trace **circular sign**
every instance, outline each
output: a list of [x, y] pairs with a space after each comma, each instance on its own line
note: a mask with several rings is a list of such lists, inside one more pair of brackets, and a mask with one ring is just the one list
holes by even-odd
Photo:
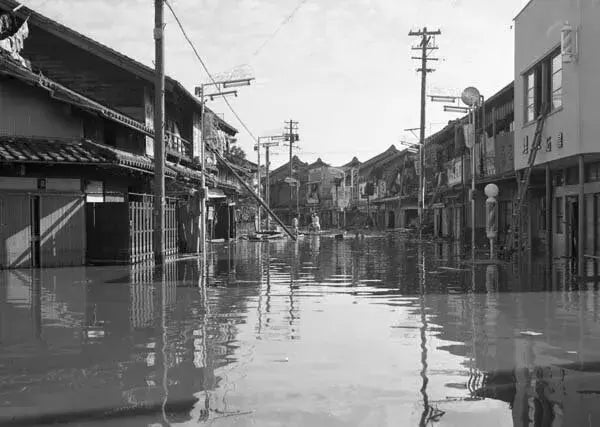
[[480, 100], [480, 92], [474, 87], [467, 87], [467, 88], [463, 90], [461, 97], [462, 102], [467, 105], [471, 107], [472, 107], [478, 104]]

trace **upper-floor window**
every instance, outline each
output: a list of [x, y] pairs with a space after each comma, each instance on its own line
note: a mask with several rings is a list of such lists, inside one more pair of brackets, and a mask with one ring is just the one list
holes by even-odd
[[539, 111], [539, 104], [535, 101], [539, 101], [539, 96], [540, 95], [536, 96], [536, 81], [538, 80], [536, 77], [538, 73], [537, 73], [535, 69], [528, 72], [525, 78], [526, 98], [526, 122], [533, 121], [537, 115]]
[[552, 59], [551, 66], [551, 95], [552, 109], [558, 108], [562, 106], [562, 57], [560, 52], [554, 55]]
[[525, 105], [525, 123], [533, 121], [543, 112], [547, 112], [558, 108], [562, 106], [562, 58], [559, 51], [555, 51], [538, 63], [524, 75], [525, 97], [524, 101]]

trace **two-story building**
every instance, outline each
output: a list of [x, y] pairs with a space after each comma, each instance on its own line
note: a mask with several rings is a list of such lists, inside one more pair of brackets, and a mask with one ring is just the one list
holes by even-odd
[[305, 186], [306, 192], [305, 207], [306, 205], [305, 214], [308, 215], [313, 212], [319, 215], [321, 227], [326, 228], [336, 227], [340, 225], [340, 209], [336, 202], [336, 190], [339, 193], [340, 184], [344, 174], [340, 168], [335, 168], [319, 159], [306, 167], [306, 181]]
[[407, 150], [403, 150], [391, 154], [383, 158], [375, 164], [371, 171], [371, 179], [377, 192], [372, 202], [376, 210], [376, 223], [378, 227], [390, 229], [407, 227], [417, 215], [417, 207], [416, 200], [418, 181], [415, 169], [415, 155]]
[[352, 206], [354, 221], [354, 225], [361, 225], [382, 226], [377, 221], [372, 201], [379, 198], [379, 194], [384, 195], [386, 190], [384, 182], [379, 179], [382, 177], [382, 169], [377, 168], [379, 164], [400, 152], [393, 144], [387, 150], [361, 163], [358, 169], [358, 197], [356, 203]]
[[[513, 161], [514, 132], [513, 115], [514, 91], [511, 83], [489, 98], [484, 103], [476, 112], [475, 175], [476, 192], [475, 196], [475, 225], [476, 241], [479, 246], [486, 243], [486, 224], [484, 187], [490, 183], [494, 183], [499, 187], [498, 204], [498, 242], [504, 243], [509, 233], [512, 220], [512, 212], [516, 189]], [[425, 156], [426, 196], [426, 207], [432, 211], [428, 218], [433, 222], [433, 236], [468, 241], [470, 237], [472, 224], [469, 194], [472, 174], [471, 151], [465, 144], [465, 127], [469, 122], [469, 117], [465, 116], [448, 123], [443, 129], [427, 138]]]
[[[2, 138], [2, 217], [0, 267], [68, 265], [78, 265], [95, 260], [106, 262], [134, 262], [152, 258], [153, 120], [153, 70], [30, 9], [23, 7], [17, 12], [24, 29], [0, 43], [0, 67], [2, 95], [0, 99], [0, 134]], [[168, 255], [183, 250], [197, 252], [198, 220], [200, 214], [194, 197], [202, 172], [197, 161], [200, 138], [200, 102], [174, 79], [166, 78], [167, 239]], [[236, 130], [207, 109], [207, 143], [220, 151], [230, 143]], [[227, 202], [227, 192], [234, 193], [238, 185], [221, 182], [224, 174], [209, 158], [208, 181], [214, 188], [209, 192], [210, 204]], [[0, 0], [0, 14], [12, 10], [16, 3], [10, 0]], [[8, 212], [21, 211], [18, 224]], [[187, 216], [177, 215], [186, 206]]]
[[[576, 258], [579, 274], [583, 274], [585, 257], [600, 256], [600, 233], [598, 210], [600, 206], [600, 176], [599, 172], [600, 150], [596, 137], [600, 132], [600, 121], [596, 118], [600, 100], [600, 86], [596, 82], [600, 61], [600, 47], [596, 41], [600, 36], [600, 27], [596, 24], [600, 18], [600, 8], [596, 1], [586, 0], [576, 2], [531, 0], [515, 18], [515, 106], [514, 110], [515, 134], [514, 162], [516, 171], [521, 174], [531, 166], [534, 189], [529, 196], [539, 199], [538, 207], [530, 211], [528, 217], [532, 222], [535, 218], [544, 223], [547, 240], [555, 255]], [[531, 165], [529, 160], [535, 139], [536, 128], [542, 119], [541, 145]], [[561, 37], [565, 43], [561, 50]]]
[[338, 206], [342, 209], [343, 219], [342, 223], [343, 227], [347, 227], [350, 224], [354, 223], [354, 217], [357, 216], [358, 212], [357, 206], [360, 198], [359, 191], [359, 171], [361, 163], [357, 157], [353, 157], [351, 161], [339, 167], [343, 174], [343, 182], [341, 186], [343, 189], [341, 196], [338, 190], [337, 198], [343, 197], [343, 200], [337, 202]]
[[[302, 161], [296, 156], [292, 156], [292, 178], [299, 183], [298, 187], [290, 192], [289, 173], [290, 175], [290, 166], [289, 162], [281, 166], [270, 172], [268, 183], [266, 175], [263, 179], [265, 191], [265, 195], [268, 190], [269, 198], [269, 204], [274, 213], [290, 224], [294, 215], [299, 215], [300, 225], [306, 225], [309, 215], [306, 211], [306, 193], [307, 189], [306, 184], [308, 178], [306, 170], [309, 164]], [[290, 213], [290, 205], [293, 209]]]

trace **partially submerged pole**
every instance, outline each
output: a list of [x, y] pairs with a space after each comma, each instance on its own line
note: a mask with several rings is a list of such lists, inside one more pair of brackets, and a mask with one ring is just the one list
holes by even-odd
[[164, 4], [163, 0], [155, 0], [155, 26], [154, 30], [155, 48], [155, 85], [154, 96], [155, 100], [154, 113], [154, 148], [155, 170], [154, 195], [153, 205], [154, 211], [154, 250], [155, 262], [160, 265], [164, 262], [165, 252], [165, 237], [164, 233], [165, 221], [165, 164], [164, 155], [165, 151], [164, 142], [164, 114], [165, 78], [164, 55]]

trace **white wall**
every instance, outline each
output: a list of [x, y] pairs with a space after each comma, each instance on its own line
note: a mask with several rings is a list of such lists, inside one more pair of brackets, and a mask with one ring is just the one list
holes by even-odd
[[[561, 29], [565, 21], [579, 30], [579, 58], [577, 62], [563, 64], [562, 91], [562, 108], [550, 114], [546, 122], [541, 150], [537, 153], [536, 164], [561, 159], [584, 152], [600, 152], [598, 137], [600, 130], [600, 118], [598, 114], [600, 107], [600, 44], [596, 42], [600, 37], [600, 2], [596, 0], [534, 0], [515, 18], [515, 153], [514, 160], [516, 169], [523, 168], [527, 162], [528, 155], [523, 153], [524, 139], [529, 135], [529, 146], [532, 146], [536, 124], [524, 124], [525, 96], [524, 74], [528, 69], [560, 46]], [[545, 143], [547, 137], [552, 137], [552, 151], [546, 152]], [[557, 148], [557, 138], [562, 131], [564, 139], [563, 148]]]

